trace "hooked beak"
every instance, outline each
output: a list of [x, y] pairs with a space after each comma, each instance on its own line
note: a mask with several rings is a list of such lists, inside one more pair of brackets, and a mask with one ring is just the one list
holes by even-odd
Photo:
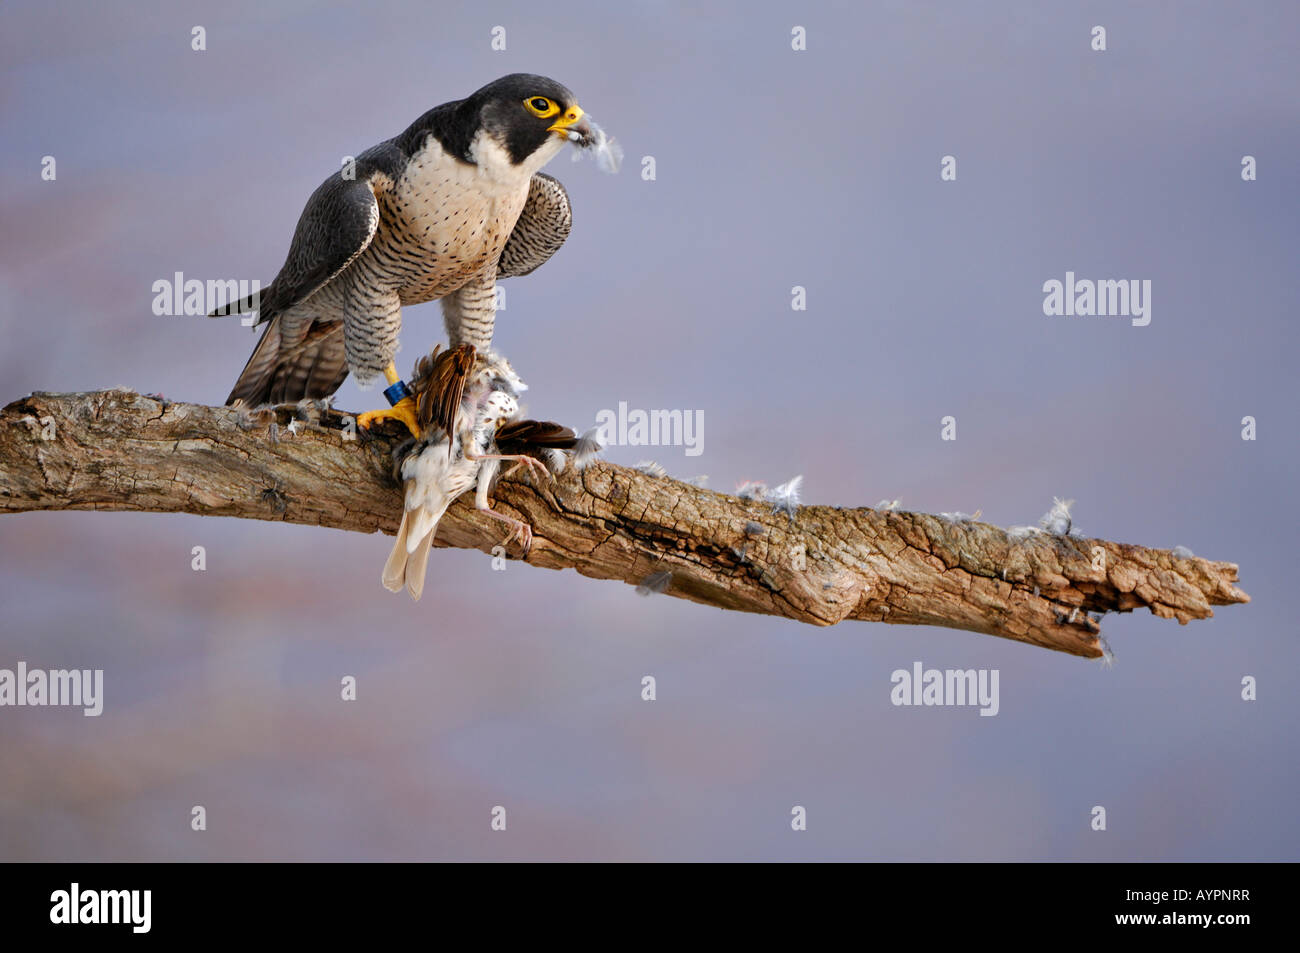
[[546, 130], [553, 133], [582, 147], [589, 147], [593, 142], [593, 130], [582, 109], [578, 105], [573, 105]]

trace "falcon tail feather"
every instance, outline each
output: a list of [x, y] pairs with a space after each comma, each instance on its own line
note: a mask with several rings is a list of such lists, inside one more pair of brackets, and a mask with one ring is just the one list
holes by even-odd
[[281, 339], [278, 317], [267, 327], [226, 400], [228, 405], [239, 399], [250, 407], [270, 402], [270, 388], [278, 362]]

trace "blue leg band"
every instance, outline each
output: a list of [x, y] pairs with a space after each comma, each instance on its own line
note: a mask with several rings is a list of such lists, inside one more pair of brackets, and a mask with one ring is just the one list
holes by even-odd
[[403, 399], [411, 396], [411, 393], [405, 382], [400, 380], [387, 387], [383, 392], [388, 401], [391, 406], [395, 406]]

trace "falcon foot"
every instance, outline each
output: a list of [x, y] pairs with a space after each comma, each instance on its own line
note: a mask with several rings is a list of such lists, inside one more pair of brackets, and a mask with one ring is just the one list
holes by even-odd
[[391, 408], [372, 411], [360, 414], [356, 419], [357, 425], [362, 428], [368, 428], [378, 422], [388, 419], [396, 419], [402, 422], [417, 440], [420, 436], [420, 429], [416, 413], [416, 405], [413, 399], [406, 396]]

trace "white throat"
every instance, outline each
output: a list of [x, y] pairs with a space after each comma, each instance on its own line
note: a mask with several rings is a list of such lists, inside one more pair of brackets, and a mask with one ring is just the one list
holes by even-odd
[[472, 141], [469, 152], [481, 175], [497, 182], [513, 184], [528, 181], [567, 144], [565, 140], [553, 135], [522, 162], [517, 165], [512, 162], [508, 151], [484, 131], [480, 130]]

